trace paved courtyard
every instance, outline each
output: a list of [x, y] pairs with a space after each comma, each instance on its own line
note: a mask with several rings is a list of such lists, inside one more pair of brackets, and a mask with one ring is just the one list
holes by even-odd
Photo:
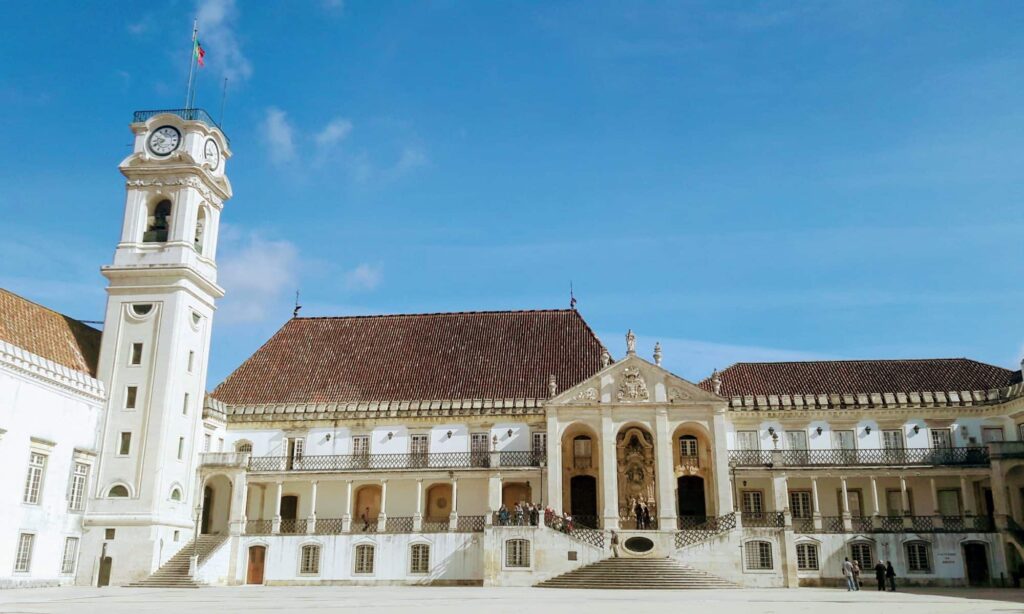
[[472, 613], [476, 614], [558, 612], [569, 614], [594, 614], [600, 612], [633, 613], [659, 610], [699, 612], [795, 614], [828, 612], [833, 614], [874, 612], [878, 614], [964, 614], [976, 612], [1024, 612], [1024, 590], [957, 590], [884, 593], [869, 591], [854, 593], [832, 589], [772, 589], [668, 591], [620, 591], [505, 588], [363, 587], [213, 587], [195, 590], [104, 588], [21, 589], [0, 591], [0, 613], [78, 613], [101, 612], [105, 614], [173, 612], [206, 612], [229, 613], [357, 611], [361, 612]]

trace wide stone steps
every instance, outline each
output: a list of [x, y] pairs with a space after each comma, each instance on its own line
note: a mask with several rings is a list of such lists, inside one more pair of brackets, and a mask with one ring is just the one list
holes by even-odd
[[619, 557], [606, 559], [547, 580], [535, 586], [546, 588], [635, 589], [711, 589], [738, 588], [733, 584], [713, 575], [692, 568], [671, 558], [662, 558], [640, 559]]
[[[162, 566], [145, 579], [131, 583], [125, 586], [132, 587], [163, 588], [197, 588], [203, 585], [195, 580], [189, 575], [190, 559], [194, 550], [199, 558], [200, 563], [210, 556], [218, 547], [226, 541], [227, 535], [202, 535], [197, 539], [189, 542], [184, 546]], [[193, 541], [196, 545], [193, 550]]]

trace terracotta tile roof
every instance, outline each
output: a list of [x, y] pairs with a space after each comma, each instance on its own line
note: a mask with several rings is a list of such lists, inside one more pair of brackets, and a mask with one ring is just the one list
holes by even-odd
[[[846, 394], [867, 393], [984, 390], [1004, 387], [1021, 381], [1021, 373], [964, 358], [940, 359], [819, 361], [758, 363], [736, 363], [719, 373], [722, 383], [720, 395], [726, 397], [749, 395]], [[710, 377], [699, 384], [709, 392], [713, 387]]]
[[0, 340], [4, 341], [59, 364], [88, 374], [95, 378], [102, 332], [83, 323], [37, 304], [4, 289], [0, 289]]
[[577, 311], [571, 310], [448, 313], [292, 319], [213, 391], [214, 397], [230, 405], [320, 402], [524, 398], [547, 398], [549, 375], [555, 374], [559, 391], [575, 385], [600, 369], [601, 343]]

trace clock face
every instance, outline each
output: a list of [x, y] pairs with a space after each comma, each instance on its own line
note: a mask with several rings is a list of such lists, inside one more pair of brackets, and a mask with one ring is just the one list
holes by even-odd
[[179, 147], [181, 139], [181, 134], [174, 126], [162, 126], [151, 133], [148, 140], [149, 148], [155, 155], [162, 156], [168, 155]]
[[213, 139], [207, 139], [204, 148], [204, 155], [206, 160], [210, 165], [211, 170], [217, 170], [220, 162], [220, 153], [219, 148]]

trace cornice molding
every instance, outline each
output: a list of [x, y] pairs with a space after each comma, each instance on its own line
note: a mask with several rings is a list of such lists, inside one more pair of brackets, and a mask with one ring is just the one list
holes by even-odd
[[84, 373], [59, 364], [4, 341], [0, 341], [0, 365], [29, 378], [55, 386], [91, 401], [104, 402], [106, 399], [105, 388], [102, 382]]

